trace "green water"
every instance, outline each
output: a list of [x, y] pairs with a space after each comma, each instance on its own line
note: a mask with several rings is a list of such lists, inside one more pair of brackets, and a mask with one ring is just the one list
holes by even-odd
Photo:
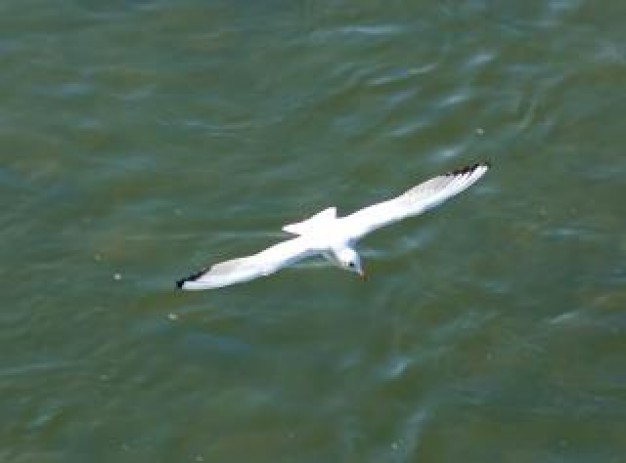
[[[625, 3], [617, 0], [488, 1], [188, 1], [4, 0], [0, 5], [0, 248], [3, 303], [0, 307], [0, 462], [599, 462], [626, 462], [626, 234], [624, 129], [626, 65]], [[488, 158], [493, 168], [475, 187], [434, 212], [380, 231], [360, 243], [370, 279], [365, 283], [342, 271], [312, 262], [248, 284], [199, 293], [175, 292], [175, 280], [208, 263], [255, 252], [281, 239], [280, 227], [334, 204], [344, 213], [392, 196], [433, 175]]]

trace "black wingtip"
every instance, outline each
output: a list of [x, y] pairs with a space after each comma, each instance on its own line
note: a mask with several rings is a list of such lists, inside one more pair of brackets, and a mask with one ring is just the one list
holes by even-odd
[[177, 281], [176, 282], [176, 287], [180, 289], [182, 289], [185, 283], [189, 281], [195, 281], [207, 271], [207, 269], [205, 268]]
[[477, 168], [482, 167], [486, 167], [487, 169], [491, 168], [491, 163], [487, 161], [484, 162], [476, 163], [472, 165], [467, 166], [449, 172], [445, 175], [452, 176], [454, 176], [467, 174], [472, 172], [476, 170]]

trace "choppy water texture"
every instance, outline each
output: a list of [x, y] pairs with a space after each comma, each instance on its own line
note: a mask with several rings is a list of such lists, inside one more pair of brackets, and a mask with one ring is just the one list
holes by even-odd
[[[626, 254], [624, 118], [625, 113], [626, 3], [617, 0], [485, 1], [127, 1], [123, 2], [7, 0], [0, 5], [0, 151], [2, 298], [0, 309], [0, 462], [44, 462], [623, 462], [626, 457]], [[488, 158], [494, 168], [478, 185], [437, 211], [378, 232], [361, 244], [370, 278], [367, 284], [326, 265], [306, 264], [245, 285], [205, 293], [176, 293], [173, 281], [203, 265], [258, 250], [281, 238], [280, 226], [336, 204], [344, 213], [396, 194], [430, 176]]]

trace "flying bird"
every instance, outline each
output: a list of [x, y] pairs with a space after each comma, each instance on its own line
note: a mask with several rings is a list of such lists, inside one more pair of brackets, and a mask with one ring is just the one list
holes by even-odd
[[177, 287], [186, 290], [200, 290], [218, 288], [255, 279], [272, 274], [284, 267], [310, 256], [321, 255], [340, 268], [353, 272], [365, 279], [365, 273], [361, 259], [354, 247], [357, 241], [374, 230], [412, 216], [418, 215], [440, 204], [468, 188], [487, 172], [490, 167], [488, 163], [480, 163], [431, 178], [396, 197], [364, 208], [344, 217], [337, 217], [337, 211], [335, 207], [328, 208], [301, 222], [285, 225], [281, 230], [296, 236], [288, 240], [283, 241], [253, 255], [218, 263], [177, 281]]

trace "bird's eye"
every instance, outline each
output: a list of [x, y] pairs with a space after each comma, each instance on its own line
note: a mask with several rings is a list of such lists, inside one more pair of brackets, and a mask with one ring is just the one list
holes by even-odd
[[349, 262], [348, 265], [350, 268], [354, 268], [355, 265], [354, 262]]

